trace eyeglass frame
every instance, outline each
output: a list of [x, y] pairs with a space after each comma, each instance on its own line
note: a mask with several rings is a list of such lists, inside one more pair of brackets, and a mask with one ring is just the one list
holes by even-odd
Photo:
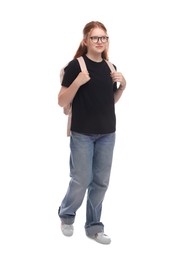
[[[101, 43], [106, 43], [108, 42], [109, 38], [108, 36], [99, 36], [101, 37], [97, 36], [92, 36], [91, 35], [90, 40], [94, 43], [98, 43], [100, 39]], [[94, 37], [97, 37], [97, 41], [95, 42], [93, 40]], [[103, 37], [104, 38], [107, 40], [104, 42], [102, 41]]]

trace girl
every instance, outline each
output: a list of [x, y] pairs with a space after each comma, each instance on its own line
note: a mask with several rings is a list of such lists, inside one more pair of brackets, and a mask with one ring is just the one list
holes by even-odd
[[[111, 240], [104, 232], [104, 226], [101, 220], [102, 205], [109, 183], [113, 154], [115, 139], [116, 127], [115, 104], [121, 96], [126, 86], [126, 82], [124, 76], [119, 71], [111, 72], [105, 60], [108, 60], [108, 55], [109, 39], [106, 28], [101, 22], [95, 21], [91, 21], [84, 26], [83, 33], [83, 38], [75, 55], [73, 60], [66, 66], [61, 89], [58, 95], [58, 104], [64, 108], [71, 104], [71, 112], [72, 116], [71, 120], [70, 149], [70, 182], [66, 193], [59, 208], [58, 214], [61, 220], [61, 230], [64, 235], [69, 236], [73, 235], [73, 224], [75, 220], [76, 213], [83, 201], [84, 197], [87, 191], [86, 219], [85, 226], [85, 231], [87, 236], [102, 244], [110, 244]], [[87, 70], [82, 72], [77, 59], [82, 55], [86, 64]]]

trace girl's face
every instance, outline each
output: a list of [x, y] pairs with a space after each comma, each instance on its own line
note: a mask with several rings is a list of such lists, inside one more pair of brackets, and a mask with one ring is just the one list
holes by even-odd
[[108, 49], [109, 42], [108, 41], [108, 36], [105, 32], [105, 31], [100, 28], [94, 28], [89, 34], [86, 40], [84, 40], [84, 43], [87, 47], [88, 53], [95, 55], [101, 55], [104, 50], [107, 49]]

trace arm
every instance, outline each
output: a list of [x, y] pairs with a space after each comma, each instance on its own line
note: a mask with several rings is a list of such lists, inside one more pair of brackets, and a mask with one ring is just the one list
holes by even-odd
[[69, 105], [72, 101], [76, 94], [79, 88], [88, 81], [90, 80], [90, 79], [89, 75], [87, 71], [83, 71], [85, 72], [80, 72], [76, 78], [68, 88], [63, 86], [62, 86], [58, 95], [58, 103], [61, 107], [65, 107]]

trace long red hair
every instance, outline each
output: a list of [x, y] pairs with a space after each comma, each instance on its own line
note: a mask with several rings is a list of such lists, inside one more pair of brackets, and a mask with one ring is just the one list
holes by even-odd
[[[87, 47], [84, 45], [83, 40], [87, 38], [92, 29], [96, 28], [100, 28], [105, 31], [106, 35], [107, 34], [107, 30], [103, 23], [102, 23], [98, 21], [92, 21], [88, 23], [87, 23], [84, 28], [83, 31], [83, 39], [80, 44], [77, 50], [75, 56], [74, 54], [74, 59], [75, 59], [81, 56], [86, 54], [87, 52]], [[102, 58], [108, 60], [108, 50], [105, 50], [102, 54]]]

